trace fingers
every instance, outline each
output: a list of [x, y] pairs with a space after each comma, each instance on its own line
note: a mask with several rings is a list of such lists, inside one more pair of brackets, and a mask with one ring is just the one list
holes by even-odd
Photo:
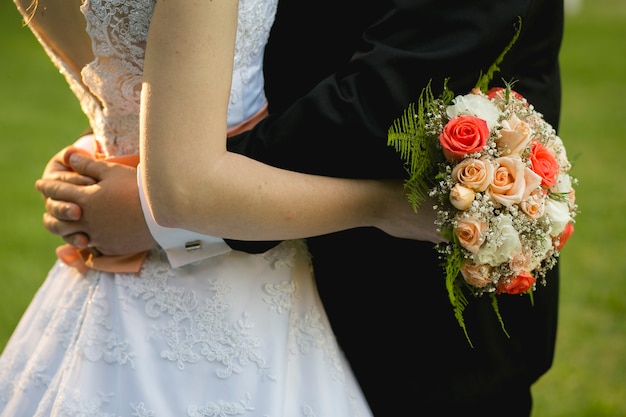
[[90, 177], [82, 175], [73, 171], [63, 170], [53, 170], [46, 173], [47, 174], [41, 178], [44, 180], [52, 180], [61, 181], [76, 185], [93, 185], [97, 181]]
[[35, 187], [45, 198], [49, 198], [55, 200], [74, 203], [78, 204], [82, 193], [84, 193], [85, 188], [71, 183], [57, 180], [47, 180], [41, 179], [36, 181]]
[[80, 148], [72, 146], [65, 148], [61, 155], [62, 159], [62, 163], [66, 166], [70, 168], [73, 166], [70, 162], [70, 157], [75, 154], [79, 155], [84, 156], [91, 159], [91, 155], [86, 151]]
[[95, 248], [89, 246], [90, 242], [89, 238], [86, 234], [82, 233], [75, 233], [67, 236], [63, 236], [63, 240], [67, 243], [78, 248], [84, 249], [90, 247], [90, 249], [94, 255], [99, 256], [103, 254]]
[[76, 221], [80, 220], [82, 213], [81, 207], [74, 203], [64, 201], [60, 201], [49, 198], [47, 198], [45, 204], [47, 214], [48, 213], [57, 219], [63, 221]]
[[94, 159], [86, 152], [77, 148], [70, 148], [66, 150], [64, 157], [64, 163], [69, 167], [79, 174], [95, 179], [96, 181], [100, 181], [103, 177], [107, 168], [109, 167], [109, 163], [99, 160]]
[[68, 147], [63, 150], [52, 157], [50, 161], [47, 164], [41, 178], [48, 180], [57, 180], [69, 182], [78, 185], [90, 185], [96, 182], [93, 178], [88, 177], [75, 172], [72, 168], [65, 163], [65, 154], [73, 147]]
[[62, 237], [65, 242], [73, 246], [80, 248], [85, 248], [89, 246], [89, 237], [78, 229], [78, 224], [74, 222], [61, 221], [48, 213], [44, 213], [43, 220], [44, 227], [52, 234]]

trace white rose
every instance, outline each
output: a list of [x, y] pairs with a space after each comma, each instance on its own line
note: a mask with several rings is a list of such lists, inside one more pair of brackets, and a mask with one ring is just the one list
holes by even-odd
[[545, 144], [546, 148], [550, 150], [557, 160], [560, 167], [562, 168], [569, 169], [571, 166], [569, 161], [567, 157], [566, 150], [561, 138], [558, 136], [554, 136]]
[[488, 236], [488, 240], [479, 250], [474, 257], [475, 263], [486, 264], [493, 266], [497, 266], [505, 262], [508, 262], [521, 253], [522, 253], [522, 245], [518, 234], [513, 225], [512, 219], [507, 215], [500, 215], [492, 221], [491, 229], [493, 233]]
[[569, 193], [572, 188], [572, 183], [570, 175], [561, 173], [557, 175], [556, 184], [549, 190], [556, 193], [566, 194]]
[[453, 104], [447, 107], [446, 113], [450, 118], [457, 117], [461, 115], [468, 115], [477, 117], [485, 120], [490, 131], [497, 125], [500, 114], [496, 106], [488, 99], [485, 96], [476, 94], [466, 94], [468, 95], [458, 96], [453, 100]]
[[549, 236], [545, 236], [543, 240], [537, 244], [533, 251], [533, 255], [526, 267], [530, 271], [535, 269], [539, 266], [541, 262], [546, 256], [551, 249], [553, 249], [553, 241]]
[[556, 200], [551, 198], [547, 198], [545, 204], [545, 214], [551, 220], [551, 226], [550, 235], [555, 236], [559, 235], [571, 220], [568, 202]]

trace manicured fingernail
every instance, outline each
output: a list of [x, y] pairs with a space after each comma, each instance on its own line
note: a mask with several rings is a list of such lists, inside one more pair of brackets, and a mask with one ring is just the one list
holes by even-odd
[[76, 152], [74, 152], [69, 156], [69, 160], [70, 164], [72, 164], [76, 163], [80, 161], [80, 154]]

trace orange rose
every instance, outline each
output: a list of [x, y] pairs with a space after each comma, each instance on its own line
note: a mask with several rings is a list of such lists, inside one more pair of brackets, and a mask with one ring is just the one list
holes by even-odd
[[460, 217], [457, 222], [454, 232], [462, 246], [472, 253], [477, 253], [480, 247], [483, 243], [485, 239], [485, 232], [488, 228], [488, 223], [484, 221], [471, 217]]
[[557, 160], [554, 156], [544, 145], [537, 141], [533, 141], [530, 156], [532, 170], [542, 177], [542, 185], [549, 188], [555, 185], [557, 180], [557, 176], [559, 168]]
[[497, 290], [497, 294], [505, 293], [508, 294], [521, 294], [526, 292], [531, 289], [534, 284], [536, 280], [528, 271], [524, 271], [520, 273], [520, 274], [506, 282], [499, 282]]
[[492, 268], [488, 265], [476, 264], [470, 261], [465, 261], [462, 265], [460, 271], [463, 277], [467, 283], [475, 287], [482, 288], [491, 283], [491, 274]]
[[574, 231], [574, 227], [572, 223], [571, 222], [566, 225], [564, 229], [559, 236], [559, 242], [557, 246], [557, 250], [561, 250], [563, 246], [564, 246], [566, 242], [573, 233]]
[[472, 158], [466, 158], [455, 165], [452, 171], [452, 178], [462, 184], [462, 185], [475, 191], [485, 191], [493, 180], [494, 167], [489, 161], [483, 158], [478, 159]]
[[489, 136], [489, 129], [485, 120], [472, 116], [462, 115], [449, 120], [439, 138], [445, 157], [450, 161], [455, 161], [460, 160], [467, 154], [478, 152], [482, 150], [486, 144]]

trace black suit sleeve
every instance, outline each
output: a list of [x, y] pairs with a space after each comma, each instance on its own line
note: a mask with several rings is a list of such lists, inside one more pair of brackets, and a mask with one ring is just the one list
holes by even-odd
[[229, 149], [272, 165], [296, 171], [349, 178], [404, 178], [406, 171], [397, 153], [387, 145], [387, 129], [408, 104], [417, 100], [421, 90], [431, 80], [436, 95], [446, 77], [450, 77], [449, 87], [458, 94], [465, 94], [474, 86], [481, 72], [487, 69], [514, 36], [518, 17], [522, 17], [522, 33], [517, 43], [507, 56], [499, 74], [494, 79], [493, 85], [516, 79], [515, 89], [526, 96], [555, 126], [558, 121], [560, 90], [558, 75], [558, 54], [562, 33], [562, 3], [557, 1], [530, 1], [455, 0], [447, 2], [406, 0], [380, 1], [365, 8], [360, 1], [336, 1], [340, 5], [325, 9], [321, 3], [281, 0], [266, 50], [264, 68], [270, 116], [251, 131], [229, 140]]

